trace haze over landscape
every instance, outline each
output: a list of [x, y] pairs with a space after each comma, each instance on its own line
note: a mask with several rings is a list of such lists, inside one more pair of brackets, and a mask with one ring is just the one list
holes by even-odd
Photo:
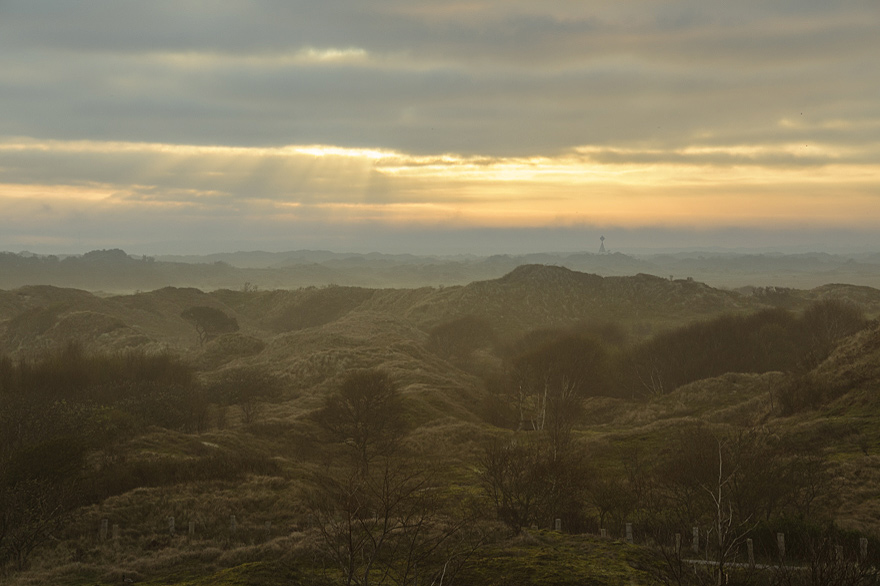
[[159, 586], [879, 586], [880, 578], [880, 4], [875, 0], [613, 1], [527, 0], [0, 0], [0, 584], [11, 586], [141, 584]]

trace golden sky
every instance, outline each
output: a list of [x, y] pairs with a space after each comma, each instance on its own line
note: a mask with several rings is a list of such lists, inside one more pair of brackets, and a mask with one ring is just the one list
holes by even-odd
[[821, 247], [828, 232], [863, 243], [880, 233], [880, 39], [880, 6], [873, 2], [764, 1], [760, 2], [535, 2], [480, 0], [470, 2], [201, 0], [124, 3], [108, 1], [9, 0], [0, 7], [0, 249], [65, 252], [112, 246], [145, 253], [297, 248], [430, 250], [418, 233], [430, 229], [437, 252], [493, 252], [515, 245], [521, 251], [562, 250], [618, 231], [617, 246], [735, 246], [745, 232], [756, 246]]

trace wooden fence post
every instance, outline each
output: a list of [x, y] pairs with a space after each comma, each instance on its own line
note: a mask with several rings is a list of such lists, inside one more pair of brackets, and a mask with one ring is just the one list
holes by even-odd
[[556, 518], [554, 528], [555, 526], [555, 531], [560, 532], [561, 532], [562, 528], [562, 522], [560, 518]]
[[868, 538], [860, 538], [859, 542], [860, 554], [860, 560], [863, 562], [867, 560], [868, 548]]
[[748, 561], [750, 569], [754, 569], [755, 566], [754, 549], [753, 539], [749, 538], [745, 541], [747, 545]]
[[675, 553], [677, 557], [681, 555], [681, 545], [682, 537], [680, 533], [676, 533], [675, 536]]
[[695, 554], [699, 553], [700, 546], [699, 537], [699, 527], [693, 527], [692, 532], [693, 537], [692, 542], [692, 550]]
[[786, 551], [785, 546], [785, 537], [784, 533], [777, 533], [777, 542], [779, 553], [780, 559], [784, 559]]
[[626, 523], [626, 541], [631, 544], [633, 543], [633, 536], [632, 523]]

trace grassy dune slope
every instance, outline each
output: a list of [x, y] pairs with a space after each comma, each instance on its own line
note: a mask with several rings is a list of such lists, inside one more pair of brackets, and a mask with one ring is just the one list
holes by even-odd
[[[834, 284], [809, 291], [785, 291], [781, 296], [746, 296], [686, 280], [672, 281], [646, 275], [603, 278], [558, 267], [523, 266], [502, 278], [455, 287], [410, 289], [312, 288], [290, 291], [204, 291], [169, 288], [126, 296], [102, 297], [71, 289], [32, 287], [0, 292], [0, 352], [23, 357], [77, 340], [90, 352], [112, 352], [127, 348], [173, 351], [196, 365], [205, 381], [232, 367], [257, 366], [282, 378], [285, 392], [247, 426], [233, 406], [224, 423], [198, 435], [153, 427], [90, 455], [95, 469], [117, 470], [118, 493], [82, 509], [51, 547], [35, 556], [31, 569], [11, 577], [8, 584], [114, 584], [125, 574], [144, 584], [200, 585], [204, 584], [333, 583], [334, 573], [314, 566], [316, 536], [304, 523], [308, 516], [302, 494], [314, 475], [336, 464], [338, 453], [327, 447], [310, 415], [348, 372], [358, 368], [381, 368], [393, 376], [407, 401], [408, 443], [461, 491], [477, 495], [475, 463], [486, 440], [510, 433], [489, 426], [480, 416], [485, 391], [475, 364], [445, 359], [428, 349], [430, 329], [460, 316], [480, 315], [507, 341], [539, 328], [568, 327], [580, 321], [613, 321], [639, 336], [726, 313], [744, 313], [783, 303], [796, 310], [815, 298], [842, 297], [857, 302], [874, 316], [880, 307], [880, 291]], [[637, 400], [590, 398], [574, 435], [598, 469], [622, 471], [621, 453], [637, 453], [659, 460], [667, 456], [669, 440], [683, 427], [698, 422], [720, 430], [759, 429], [771, 435], [818, 449], [835, 480], [834, 497], [818, 503], [846, 528], [880, 531], [880, 328], [877, 324], [845, 341], [828, 359], [803, 376], [807, 390], [821, 397], [813, 406], [785, 413], [779, 395], [792, 378], [786, 373], [733, 373], [688, 384], [664, 395]], [[653, 584], [658, 562], [647, 549], [598, 538], [535, 532], [478, 549], [460, 577], [465, 584]], [[210, 306], [236, 318], [241, 329], [200, 346], [195, 330], [179, 313], [192, 306]], [[119, 543], [100, 542], [98, 532], [102, 518], [122, 528]], [[175, 516], [178, 533], [169, 536], [166, 519]], [[231, 514], [238, 518], [235, 535], [228, 526]], [[189, 521], [195, 522], [196, 536], [186, 536]]]

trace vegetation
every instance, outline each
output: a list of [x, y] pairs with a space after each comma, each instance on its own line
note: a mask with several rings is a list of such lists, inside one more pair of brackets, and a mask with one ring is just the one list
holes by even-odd
[[[785, 290], [740, 299], [696, 283], [643, 276], [615, 281], [529, 266], [499, 281], [443, 290], [377, 291], [341, 287], [287, 292], [166, 290], [105, 300], [55, 289], [33, 289], [0, 299], [0, 341], [7, 352], [0, 360], [0, 573], [8, 583], [111, 584], [129, 578], [156, 584], [547, 584], [876, 584], [876, 541], [880, 519], [867, 498], [880, 478], [876, 457], [880, 330], [852, 301]], [[61, 343], [77, 311], [106, 316], [112, 327], [82, 334], [80, 344]], [[203, 347], [179, 342], [189, 329], [181, 317], [197, 328]], [[742, 568], [748, 539], [763, 569]], [[88, 262], [139, 262], [111, 251]], [[785, 555], [778, 553], [777, 532], [788, 536]], [[873, 544], [864, 557], [859, 550], [861, 537]], [[635, 319], [626, 307], [649, 307]], [[691, 549], [692, 528], [698, 528], [697, 552]], [[247, 333], [233, 334], [243, 318]]]
[[366, 474], [371, 461], [380, 456], [387, 456], [395, 452], [406, 429], [403, 404], [397, 386], [387, 373], [374, 370], [355, 371], [345, 377], [338, 392], [326, 398], [324, 406], [315, 416], [332, 440], [351, 446], [352, 458], [359, 473]]
[[429, 331], [429, 347], [443, 357], [449, 359], [466, 360], [470, 358], [475, 351], [486, 348], [492, 348], [498, 340], [492, 325], [488, 320], [472, 315], [457, 318], [434, 327]]
[[245, 459], [230, 454], [205, 457], [192, 463], [169, 460], [133, 461], [119, 455], [125, 443], [156, 426], [187, 432], [200, 432], [206, 430], [209, 399], [186, 364], [168, 354], [151, 355], [135, 351], [113, 355], [87, 355], [74, 343], [60, 351], [34, 360], [0, 358], [0, 491], [4, 508], [0, 515], [0, 563], [11, 562], [16, 568], [24, 568], [32, 551], [55, 537], [79, 507], [142, 486], [151, 486], [216, 478], [239, 478], [242, 474], [276, 470], [267, 458]]
[[222, 334], [234, 332], [238, 331], [239, 327], [236, 319], [226, 314], [221, 310], [212, 307], [204, 306], [198, 306], [187, 309], [181, 313], [181, 317], [192, 324], [195, 328], [199, 336], [200, 345]]
[[844, 301], [831, 299], [812, 303], [800, 316], [781, 309], [770, 309], [749, 315], [727, 315], [663, 333], [629, 351], [624, 363], [629, 374], [622, 373], [624, 387], [632, 394], [664, 394], [690, 382], [720, 375], [729, 372], [807, 371], [817, 365], [829, 355], [838, 341], [866, 327], [867, 321], [858, 307]]

